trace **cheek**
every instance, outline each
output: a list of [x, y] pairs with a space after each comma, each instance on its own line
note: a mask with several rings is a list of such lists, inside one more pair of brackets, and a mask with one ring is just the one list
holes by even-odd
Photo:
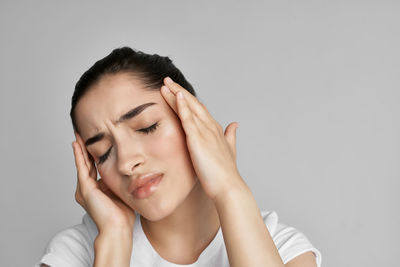
[[[113, 164], [109, 164], [109, 162], [106, 164], [105, 164], [98, 166], [97, 170], [98, 170], [99, 175], [106, 185], [115, 193], [117, 192], [119, 187], [120, 187], [119, 180], [120, 179], [116, 179], [116, 178], [118, 174], [113, 166]], [[111, 157], [107, 160], [112, 160], [112, 157]]]
[[[160, 163], [159, 167], [166, 170], [179, 172], [179, 174], [186, 174], [183, 176], [193, 177], [195, 174], [186, 143], [186, 137], [183, 129], [179, 121], [164, 121], [163, 125], [153, 136], [149, 136], [145, 145], [145, 153], [151, 163], [150, 165], [156, 166]], [[100, 175], [108, 187], [113, 191], [117, 189], [121, 186], [115, 178], [117, 174], [114, 166], [117, 162], [108, 163], [101, 166], [98, 170]], [[110, 157], [109, 160], [114, 160], [114, 157]]]
[[177, 160], [178, 158], [180, 161], [183, 157], [187, 157], [187, 149], [185, 137], [185, 134], [182, 127], [176, 123], [170, 122], [166, 122], [156, 135], [152, 138], [147, 147], [150, 154], [157, 156], [158, 159], [165, 161]]
[[99, 175], [106, 185], [113, 191], [114, 191], [113, 189], [115, 186], [113, 182], [116, 179], [112, 179], [113, 175], [114, 175], [111, 170], [112, 170], [111, 168], [107, 168], [101, 167], [102, 168], [98, 168], [98, 171]]

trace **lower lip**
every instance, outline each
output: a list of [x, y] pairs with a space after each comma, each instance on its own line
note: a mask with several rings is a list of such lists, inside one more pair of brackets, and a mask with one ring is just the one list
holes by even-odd
[[133, 191], [132, 194], [136, 199], [142, 199], [146, 198], [150, 196], [156, 191], [161, 180], [163, 176], [164, 175], [160, 175], [160, 176], [140, 187]]

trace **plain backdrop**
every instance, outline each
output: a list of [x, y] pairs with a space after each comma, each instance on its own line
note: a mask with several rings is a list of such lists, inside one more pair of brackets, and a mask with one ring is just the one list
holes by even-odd
[[239, 171], [252, 190], [261, 210], [276, 210], [281, 222], [301, 230], [321, 252], [323, 266], [398, 266], [400, 217], [399, 213], [400, 101], [400, 1], [299, 1], [266, 1], [0, 1], [0, 57], [1, 175], [0, 198], [1, 202], [0, 257], [2, 266], [31, 266], [40, 258], [47, 243], [57, 232], [80, 222], [84, 211], [75, 201], [76, 174], [71, 143], [74, 139], [69, 113], [71, 98], [75, 84], [84, 71], [117, 47], [128, 46], [146, 52], [169, 56], [192, 84], [203, 102], [217, 121], [225, 128], [229, 122], [238, 121], [237, 143]]

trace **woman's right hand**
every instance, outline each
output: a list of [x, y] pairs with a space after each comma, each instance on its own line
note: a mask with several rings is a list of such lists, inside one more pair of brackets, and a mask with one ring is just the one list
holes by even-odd
[[121, 228], [126, 228], [120, 230], [130, 230], [133, 234], [133, 227], [135, 220], [135, 215], [134, 211], [116, 196], [106, 185], [101, 179], [97, 180], [97, 171], [93, 159], [86, 149], [86, 148], [82, 139], [78, 133], [75, 132], [76, 141], [72, 142], [78, 179], [75, 197], [76, 201], [85, 209], [96, 223], [99, 233], [115, 230], [116, 227]]

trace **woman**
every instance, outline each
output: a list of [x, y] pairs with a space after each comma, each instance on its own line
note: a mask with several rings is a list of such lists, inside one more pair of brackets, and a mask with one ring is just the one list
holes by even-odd
[[[193, 88], [168, 57], [146, 54], [127, 47], [112, 50], [109, 55], [95, 63], [77, 82], [72, 100], [71, 117], [76, 139], [72, 142], [78, 179], [75, 199], [87, 211], [81, 223], [60, 232], [50, 241], [43, 256], [36, 266], [100, 266], [310, 266], [320, 266], [321, 254], [300, 231], [279, 223], [275, 212], [260, 211], [250, 189], [240, 175], [236, 165], [236, 131], [238, 123], [232, 123], [224, 130], [199, 101]], [[97, 171], [102, 178], [97, 181]]]

